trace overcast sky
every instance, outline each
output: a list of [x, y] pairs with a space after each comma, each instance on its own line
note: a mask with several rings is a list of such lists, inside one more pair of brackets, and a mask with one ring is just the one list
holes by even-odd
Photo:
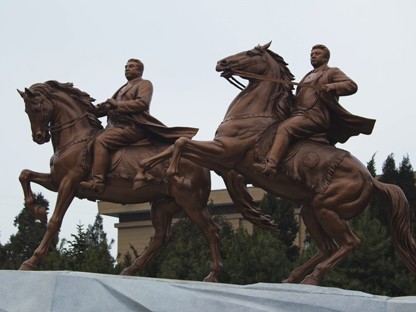
[[[17, 178], [23, 168], [49, 173], [49, 160], [52, 154], [52, 144], [38, 145], [32, 141], [29, 122], [25, 113], [23, 101], [16, 91], [36, 83], [51, 80], [74, 83], [76, 87], [87, 92], [99, 102], [106, 100], [124, 83], [124, 66], [128, 58], [140, 58], [145, 64], [144, 77], [154, 82], [154, 94], [151, 106], [151, 113], [169, 126], [192, 126], [201, 129], [195, 139], [211, 140], [229, 104], [239, 91], [219, 76], [215, 69], [216, 62], [222, 58], [267, 42], [272, 41], [270, 49], [284, 57], [298, 82], [311, 67], [309, 61], [310, 48], [317, 43], [324, 43], [331, 51], [330, 66], [339, 67], [359, 85], [358, 94], [340, 99], [343, 106], [355, 114], [377, 119], [373, 135], [354, 137], [341, 147], [348, 150], [365, 164], [376, 152], [377, 170], [381, 171], [382, 163], [390, 153], [394, 153], [397, 164], [408, 154], [414, 167], [416, 163], [416, 145], [413, 138], [416, 115], [415, 100], [410, 96], [415, 87], [416, 54], [415, 23], [416, 2], [411, 0], [379, 1], [352, 0], [344, 1], [322, 0], [271, 0], [267, 1], [225, 0], [198, 1], [192, 0], [158, 1], [52, 0], [1, 0], [0, 5], [0, 33], [1, 47], [0, 70], [0, 92], [3, 110], [0, 135], [2, 144], [0, 186], [0, 242], [4, 244], [15, 231], [13, 220], [23, 207], [23, 194]], [[70, 238], [70, 233], [75, 233], [77, 224], [92, 224], [97, 212], [97, 204], [84, 200], [75, 200], [66, 215], [60, 237]], [[105, 217], [105, 230], [111, 238], [116, 238], [115, 218]], [[54, 208], [56, 195], [34, 184], [33, 190], [44, 194]], [[213, 189], [225, 188], [219, 178], [213, 173]]]

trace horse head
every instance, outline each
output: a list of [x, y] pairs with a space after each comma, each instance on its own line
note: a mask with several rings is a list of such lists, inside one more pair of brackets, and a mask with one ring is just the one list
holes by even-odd
[[38, 91], [31, 90], [37, 85], [34, 85], [28, 89], [26, 87], [24, 91], [17, 90], [23, 99], [25, 103], [25, 111], [28, 115], [31, 126], [32, 136], [33, 141], [39, 144], [43, 144], [50, 141], [50, 137], [49, 126], [52, 107], [47, 99], [45, 95]]
[[[102, 129], [101, 123], [96, 116], [96, 109], [92, 103], [95, 99], [89, 96], [89, 94], [74, 87], [72, 83], [62, 83], [52, 80], [44, 83], [38, 83], [33, 85], [28, 89], [26, 88], [24, 92], [18, 90], [25, 103], [25, 110], [28, 115], [31, 125], [33, 139], [36, 143], [41, 144], [49, 141], [52, 134], [52, 141], [54, 142], [54, 135], [58, 136], [62, 135], [59, 140], [61, 143], [66, 140], [71, 140], [72, 136], [67, 134], [69, 133], [75, 135], [79, 131], [86, 128], [91, 129]], [[71, 129], [65, 135], [63, 130]]]
[[227, 78], [227, 79], [234, 75], [237, 75], [243, 78], [248, 79], [253, 79], [250, 74], [259, 75], [265, 75], [270, 76], [275, 74], [270, 72], [276, 66], [272, 66], [273, 64], [273, 59], [270, 55], [268, 49], [271, 44], [271, 42], [264, 45], [259, 45], [252, 49], [247, 51], [241, 52], [231, 56], [225, 58], [217, 62], [216, 71], [221, 72], [221, 76]]
[[[261, 89], [260, 93], [266, 96], [265, 103], [270, 103], [274, 108], [273, 110], [280, 120], [286, 119], [290, 113], [291, 106], [294, 100], [293, 89], [293, 83], [294, 77], [283, 58], [269, 49], [271, 42], [264, 45], [259, 45], [252, 49], [247, 51], [241, 52], [223, 59], [217, 62], [216, 71], [221, 72], [221, 76], [227, 79], [232, 84], [241, 89], [242, 84], [235, 80], [232, 76], [236, 75], [253, 83], [258, 87], [262, 84], [269, 84]], [[265, 111], [271, 108], [264, 108]]]

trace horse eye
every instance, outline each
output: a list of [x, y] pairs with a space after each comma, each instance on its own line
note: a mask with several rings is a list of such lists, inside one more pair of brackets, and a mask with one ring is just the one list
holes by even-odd
[[251, 51], [247, 51], [247, 55], [251, 57], [255, 55], [255, 53], [254, 52], [250, 50]]

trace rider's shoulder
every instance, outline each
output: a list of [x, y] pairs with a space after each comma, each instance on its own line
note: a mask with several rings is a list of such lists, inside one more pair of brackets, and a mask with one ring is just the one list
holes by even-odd
[[151, 87], [153, 86], [151, 81], [146, 79], [140, 79], [138, 82], [139, 85], [144, 86]]

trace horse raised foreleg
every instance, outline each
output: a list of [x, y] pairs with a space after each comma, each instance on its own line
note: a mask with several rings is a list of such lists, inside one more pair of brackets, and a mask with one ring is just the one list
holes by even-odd
[[53, 185], [51, 181], [51, 174], [39, 173], [26, 169], [21, 172], [19, 179], [21, 184], [24, 196], [25, 207], [31, 211], [35, 219], [39, 219], [42, 223], [46, 223], [47, 220], [46, 207], [41, 206], [36, 204], [35, 201], [34, 195], [31, 189], [30, 183], [33, 182], [38, 184], [44, 187], [49, 190], [56, 192], [58, 190]]
[[317, 254], [315, 255], [305, 263], [292, 271], [287, 279], [282, 282], [287, 283], [300, 283], [304, 279], [306, 275], [314, 269], [316, 265], [317, 265], [330, 257], [338, 248], [334, 241], [325, 233], [318, 221], [316, 217], [315, 213], [313, 209], [310, 205], [303, 205], [301, 208], [301, 214], [302, 218], [311, 237], [317, 244], [319, 249]]
[[65, 214], [68, 208], [74, 197], [76, 189], [78, 183], [73, 183], [75, 182], [66, 176], [62, 181], [59, 187], [57, 200], [55, 208], [53, 213], [47, 226], [46, 232], [41, 242], [34, 252], [31, 258], [23, 262], [19, 270], [31, 270], [35, 268], [40, 262], [46, 258], [48, 251], [49, 246], [51, 242], [58, 232], [60, 228]]
[[[238, 145], [235, 146], [230, 144], [226, 146], [223, 144], [221, 140], [205, 141], [197, 141], [182, 137], [175, 142], [170, 164], [166, 172], [167, 176], [173, 176], [178, 174], [180, 161], [181, 157], [185, 157], [198, 165], [214, 170], [220, 168], [222, 169], [227, 166], [227, 161], [237, 158], [233, 156], [238, 153]], [[228, 166], [230, 170], [232, 166]]]
[[149, 245], [139, 257], [134, 261], [132, 265], [124, 269], [119, 275], [125, 275], [132, 276], [136, 274], [140, 270], [144, 269], [145, 265], [150, 261], [152, 257], [165, 243], [170, 237], [170, 225], [172, 221], [172, 216], [174, 211], [178, 209], [174, 202], [169, 201], [165, 200], [159, 200], [152, 202], [151, 211], [151, 216], [152, 222], [155, 232], [153, 237]]

